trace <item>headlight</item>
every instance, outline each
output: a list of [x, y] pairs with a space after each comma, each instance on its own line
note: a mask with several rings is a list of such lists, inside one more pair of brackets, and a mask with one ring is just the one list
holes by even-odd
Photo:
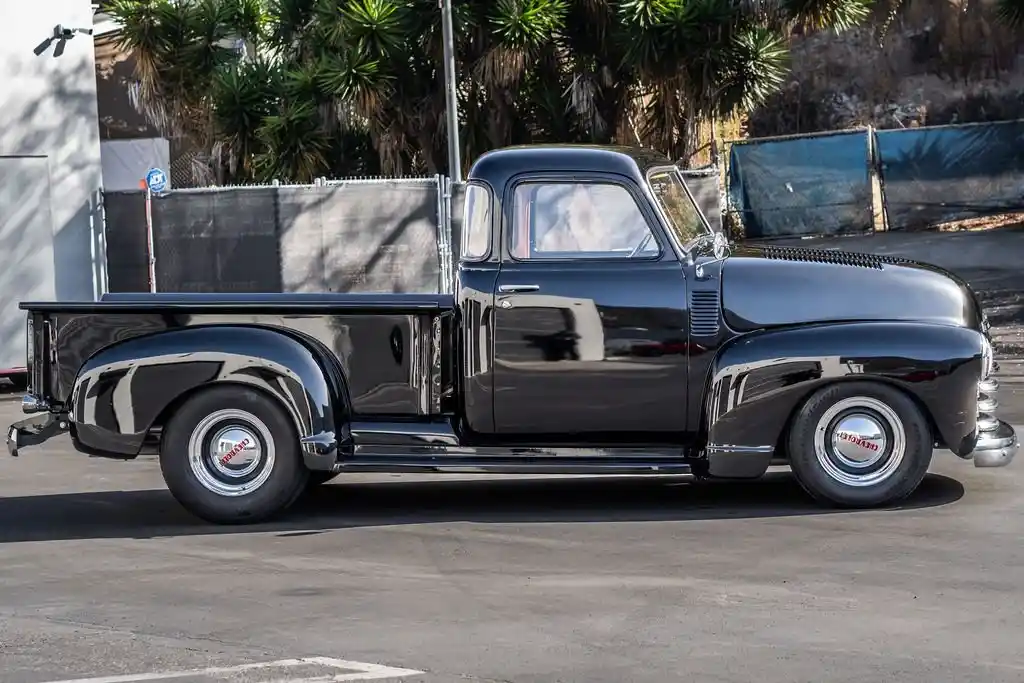
[[981, 379], [986, 379], [992, 374], [994, 367], [994, 355], [992, 345], [988, 338], [983, 338], [982, 363], [982, 374]]

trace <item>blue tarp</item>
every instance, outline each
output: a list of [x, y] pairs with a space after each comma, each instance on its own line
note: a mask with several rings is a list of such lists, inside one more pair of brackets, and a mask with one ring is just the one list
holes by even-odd
[[745, 142], [733, 145], [730, 152], [729, 183], [730, 209], [739, 212], [747, 238], [864, 233], [873, 230], [872, 198], [869, 171], [869, 147], [867, 131], [851, 131], [832, 135]]
[[926, 228], [944, 222], [1017, 210], [1024, 206], [1024, 121], [990, 123], [880, 131], [876, 133], [877, 150], [880, 160], [886, 210], [891, 230]]

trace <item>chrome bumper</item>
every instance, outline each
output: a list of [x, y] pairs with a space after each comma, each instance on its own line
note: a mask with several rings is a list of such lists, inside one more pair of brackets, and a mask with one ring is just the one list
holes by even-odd
[[[1008, 465], [1013, 459], [1019, 447], [1018, 438], [1012, 426], [991, 414], [999, 406], [995, 396], [999, 386], [998, 380], [991, 375], [979, 383], [979, 394], [977, 423], [978, 439], [973, 451], [965, 457], [973, 460], [975, 467], [1002, 467]], [[993, 374], [999, 369], [998, 363], [994, 365]]]
[[972, 459], [976, 467], [1000, 467], [1008, 465], [1013, 459], [1019, 447], [1019, 441], [1012, 426], [1000, 420], [995, 420], [996, 424], [994, 428], [980, 433], [974, 450], [968, 457]]
[[18, 457], [21, 448], [38, 445], [69, 430], [67, 417], [48, 411], [48, 407], [33, 396], [25, 396], [22, 400], [23, 412], [33, 414], [30, 418], [14, 423], [8, 428], [6, 440], [7, 451], [11, 456]]

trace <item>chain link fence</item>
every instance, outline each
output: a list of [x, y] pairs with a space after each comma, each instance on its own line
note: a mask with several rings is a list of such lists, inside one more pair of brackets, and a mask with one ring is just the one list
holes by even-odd
[[[406, 292], [451, 291], [460, 233], [464, 185], [436, 176], [423, 178], [376, 178], [321, 181], [311, 185], [272, 185], [176, 189], [152, 198], [150, 207], [157, 291], [195, 292], [401, 291]], [[721, 231], [727, 219], [738, 218], [745, 239], [870, 233], [876, 229], [911, 230], [966, 218], [1024, 210], [1024, 121], [879, 131], [864, 129], [734, 142], [726, 156], [724, 193], [717, 165], [684, 171], [688, 185], [714, 229]], [[109, 292], [149, 290], [146, 191], [105, 193]]]
[[729, 211], [737, 213], [746, 238], [754, 238], [870, 233], [874, 229], [870, 157], [870, 136], [867, 129], [846, 132], [749, 140], [732, 143], [728, 158], [728, 185]]
[[879, 169], [884, 189], [883, 197], [890, 230], [914, 230], [954, 221], [1024, 210], [1024, 120], [1000, 122], [926, 127], [902, 130], [877, 131], [875, 135]]
[[[347, 292], [372, 291], [431, 292], [450, 291], [450, 270], [442, 257], [450, 244], [447, 228], [446, 179], [439, 176], [427, 178], [383, 178], [324, 181], [309, 185], [270, 185], [180, 189], [150, 198], [156, 291], [173, 292], [291, 292], [314, 291]], [[104, 198], [108, 247], [108, 290], [112, 292], [149, 291], [149, 253], [147, 245], [147, 192], [108, 192]]]
[[[318, 182], [311, 185], [263, 185], [176, 189], [150, 199], [156, 291], [169, 292], [382, 292], [452, 292], [454, 283], [454, 263], [458, 261], [465, 185], [437, 175], [429, 178], [376, 178]], [[108, 292], [150, 291], [146, 190], [107, 192], [104, 197], [108, 263]], [[722, 196], [716, 168], [684, 170], [689, 187], [716, 230], [721, 230]]]

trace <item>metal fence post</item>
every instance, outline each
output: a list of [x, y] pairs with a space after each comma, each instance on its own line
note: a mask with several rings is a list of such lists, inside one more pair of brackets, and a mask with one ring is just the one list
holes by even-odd
[[876, 131], [871, 127], [871, 146], [874, 172], [877, 178], [880, 201], [880, 207], [882, 223], [882, 230], [887, 232], [891, 230], [888, 208], [888, 199], [886, 189], [884, 162], [879, 150]]
[[[866, 129], [867, 141], [867, 167], [869, 178], [870, 195], [869, 202], [869, 208], [871, 216], [872, 232], [886, 231], [884, 211], [884, 197], [878, 168], [874, 129], [872, 125], [868, 124]], [[877, 199], [877, 212], [876, 209], [876, 197]]]
[[155, 242], [153, 231], [152, 208], [152, 192], [147, 185], [146, 194], [146, 221], [147, 243], [149, 274], [149, 289], [151, 293], [157, 292], [156, 275]]
[[454, 267], [452, 262], [453, 254], [451, 240], [451, 207], [452, 185], [451, 178], [440, 174], [436, 174], [438, 205], [438, 241], [439, 269], [442, 281], [439, 288], [441, 293], [449, 294], [454, 292]]

